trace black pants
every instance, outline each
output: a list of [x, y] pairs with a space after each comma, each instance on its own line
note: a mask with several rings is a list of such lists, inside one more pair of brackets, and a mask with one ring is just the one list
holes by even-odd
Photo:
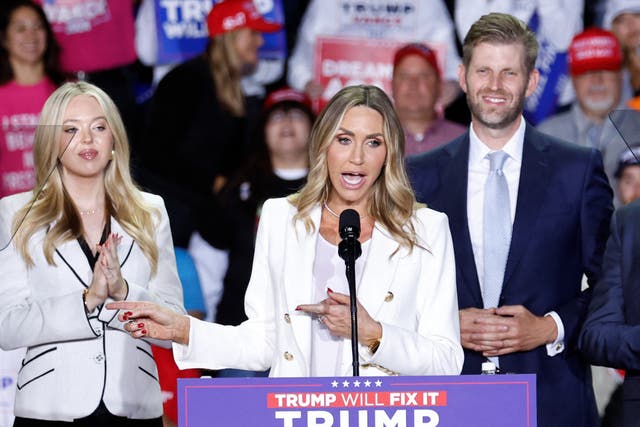
[[96, 427], [163, 427], [162, 417], [151, 419], [131, 419], [124, 417], [116, 416], [108, 412], [102, 401], [97, 410], [92, 414], [87, 417], [74, 420], [73, 422], [41, 420], [16, 417], [13, 425], [15, 427], [64, 427], [73, 424], [77, 426]]

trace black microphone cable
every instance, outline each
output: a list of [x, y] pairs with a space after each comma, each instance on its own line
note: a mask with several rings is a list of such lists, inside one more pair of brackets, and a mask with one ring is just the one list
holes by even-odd
[[[636, 110], [631, 109], [629, 110], [614, 110], [609, 113], [608, 116], [614, 127], [620, 136], [626, 146], [631, 153], [634, 158], [635, 158], [636, 162], [640, 164], [640, 160], [632, 148], [624, 134], [621, 128], [623, 123], [626, 117], [630, 117], [630, 119], [634, 119], [634, 115], [636, 120], [630, 120], [635, 126], [640, 126], [640, 117], [640, 112]], [[621, 116], [622, 114], [622, 118], [618, 123], [618, 120], [613, 118], [619, 114], [615, 114], [619, 112]], [[640, 142], [639, 140], [637, 145], [636, 143], [636, 148], [640, 147]], [[640, 127], [639, 127], [638, 130], [638, 134], [640, 134]]]
[[[44, 181], [32, 197], [30, 204], [27, 210], [19, 222], [17, 226], [11, 235], [8, 241], [4, 246], [0, 248], [0, 252], [3, 251], [9, 247], [18, 231], [23, 224], [31, 210], [33, 206], [44, 189], [50, 177], [53, 173], [58, 167], [61, 161], [60, 160], [67, 150], [73, 141], [77, 133], [77, 129], [72, 129], [70, 133], [72, 134], [71, 138], [64, 148], [61, 153], [57, 158], [56, 162], [52, 168], [45, 177]], [[37, 125], [40, 126], [63, 126], [61, 125]]]

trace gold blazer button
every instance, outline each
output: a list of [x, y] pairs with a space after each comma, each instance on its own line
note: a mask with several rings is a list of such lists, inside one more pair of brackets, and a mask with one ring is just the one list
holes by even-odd
[[294, 358], [292, 354], [287, 351], [284, 354], [284, 356], [285, 360], [290, 361], [294, 359], [292, 358]]
[[385, 302], [390, 302], [394, 299], [394, 295], [390, 290], [386, 295], [384, 299]]

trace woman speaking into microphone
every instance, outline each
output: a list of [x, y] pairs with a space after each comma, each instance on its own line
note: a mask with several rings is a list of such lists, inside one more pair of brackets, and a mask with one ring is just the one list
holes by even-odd
[[357, 287], [357, 314], [360, 374], [366, 376], [460, 374], [464, 354], [460, 344], [453, 246], [446, 216], [417, 204], [405, 173], [403, 131], [390, 101], [383, 91], [373, 86], [355, 86], [343, 89], [334, 96], [313, 126], [310, 138], [310, 169], [307, 184], [292, 197], [269, 200], [264, 204], [257, 236], [252, 274], [245, 298], [247, 320], [238, 326], [225, 326], [204, 322], [179, 314], [153, 303], [121, 301], [108, 304], [106, 308], [121, 309], [119, 317], [133, 337], [172, 340], [176, 363], [182, 368], [270, 370], [270, 377], [335, 376], [350, 375], [352, 365], [350, 303], [344, 263], [338, 256], [340, 213], [351, 208], [359, 214], [361, 254], [355, 264]]

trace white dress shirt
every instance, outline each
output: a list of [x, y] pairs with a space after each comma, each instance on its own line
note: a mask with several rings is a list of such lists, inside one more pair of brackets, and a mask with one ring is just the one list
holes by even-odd
[[[469, 231], [480, 288], [484, 289], [484, 268], [483, 255], [484, 249], [483, 230], [484, 189], [486, 180], [489, 174], [490, 162], [487, 156], [492, 150], [480, 140], [474, 131], [473, 122], [470, 126], [470, 135], [467, 194], [467, 214]], [[515, 218], [524, 140], [526, 121], [521, 117], [519, 127], [502, 149], [508, 156], [504, 163], [503, 170], [509, 190], [510, 212], [512, 226]], [[564, 329], [560, 317], [554, 312], [550, 312], [545, 315], [550, 315], [556, 323], [558, 331], [558, 335], [555, 341], [547, 345], [547, 354], [552, 356], [561, 352], [564, 348]]]

